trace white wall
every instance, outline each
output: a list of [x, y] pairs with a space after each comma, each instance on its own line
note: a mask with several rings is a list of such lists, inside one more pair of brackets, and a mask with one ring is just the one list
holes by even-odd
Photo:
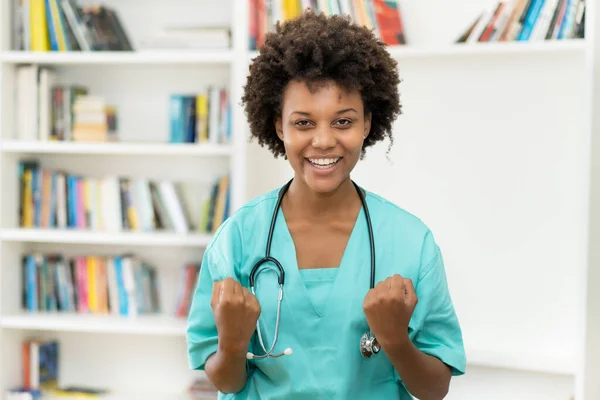
[[[453, 399], [489, 399], [492, 392], [500, 399], [564, 399], [573, 394], [579, 336], [579, 285], [585, 260], [586, 146], [584, 90], [589, 83], [584, 74], [585, 59], [583, 51], [574, 53], [478, 55], [459, 55], [399, 59], [403, 113], [395, 124], [393, 148], [387, 160], [387, 140], [370, 150], [354, 171], [353, 178], [367, 189], [382, 195], [422, 218], [431, 228], [444, 253], [450, 288], [462, 326], [469, 360], [477, 364], [497, 364], [528, 369], [561, 372], [560, 376], [534, 375], [470, 366], [468, 376], [458, 379], [452, 390]], [[274, 161], [268, 152], [254, 144], [250, 146], [248, 193], [253, 196], [281, 184], [291, 177], [292, 172], [284, 160]], [[430, 43], [436, 40], [424, 34], [418, 41]], [[406, 25], [419, 25], [412, 18]]]

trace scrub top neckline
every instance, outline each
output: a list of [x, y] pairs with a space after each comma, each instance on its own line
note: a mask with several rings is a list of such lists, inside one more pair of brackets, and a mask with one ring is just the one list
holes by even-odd
[[[301, 297], [300, 301], [308, 302], [317, 316], [322, 317], [330, 311], [336, 298], [339, 298], [338, 292], [342, 290], [346, 291], [351, 289], [342, 284], [345, 280], [344, 275], [350, 273], [357, 276], [361, 273], [353, 267], [357, 260], [349, 260], [348, 258], [353, 249], [362, 245], [367, 249], [369, 244], [366, 232], [367, 228], [364, 210], [362, 205], [356, 217], [353, 228], [347, 242], [339, 266], [333, 269], [337, 272], [333, 278], [333, 286], [328, 300], [321, 312], [316, 306], [309, 293], [309, 291], [304, 282], [302, 274], [311, 274], [300, 271], [305, 271], [311, 269], [299, 269], [298, 267], [296, 247], [292, 236], [289, 230], [283, 209], [279, 208], [276, 224], [276, 228], [281, 234], [281, 239], [285, 244], [285, 248], [291, 249], [286, 256], [286, 263], [282, 264], [286, 274], [286, 282], [296, 290], [292, 291], [288, 289], [288, 296], [292, 295]], [[327, 268], [319, 268], [322, 270]]]
[[323, 268], [309, 268], [299, 269], [300, 273], [302, 276], [304, 282], [314, 282], [333, 281], [339, 272], [339, 267], [327, 267]]

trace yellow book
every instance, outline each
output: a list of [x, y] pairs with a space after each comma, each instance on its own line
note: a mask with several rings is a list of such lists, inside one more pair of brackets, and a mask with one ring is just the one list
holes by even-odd
[[23, 172], [23, 183], [24, 187], [23, 198], [23, 217], [22, 226], [28, 228], [33, 227], [33, 211], [32, 196], [33, 198], [32, 189], [32, 172], [29, 168]]
[[207, 228], [209, 219], [210, 206], [211, 202], [209, 197], [203, 201], [201, 208], [200, 218], [198, 226], [198, 231], [201, 232], [207, 232]]
[[278, 1], [283, 1], [283, 14], [284, 20], [295, 18], [298, 12], [298, 4], [297, 0], [280, 0]]
[[[138, 220], [137, 210], [134, 204], [129, 204], [127, 208], [127, 212], [132, 232], [133, 231], [139, 231], [140, 229], [139, 225]], [[129, 191], [131, 197], [131, 191]]]
[[88, 301], [89, 311], [93, 313], [98, 311], [97, 283], [96, 262], [94, 256], [90, 256], [86, 258], [87, 262], [88, 294]]
[[50, 50], [50, 39], [49, 41], [45, 4], [44, 0], [24, 0], [29, 1], [30, 11], [30, 24], [31, 50], [36, 51], [46, 52]]
[[211, 233], [216, 233], [220, 225], [223, 223], [224, 219], [226, 200], [228, 194], [229, 178], [227, 175], [220, 178], [219, 186], [217, 194], [217, 198], [215, 202], [215, 210], [213, 218], [213, 232]]
[[197, 142], [200, 143], [208, 141], [208, 116], [209, 112], [208, 107], [208, 97], [207, 93], [203, 93], [198, 95], [196, 101], [197, 127]]

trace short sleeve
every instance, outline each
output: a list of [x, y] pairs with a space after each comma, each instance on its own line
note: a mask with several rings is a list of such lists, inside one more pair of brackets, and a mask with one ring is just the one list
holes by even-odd
[[429, 232], [425, 239], [422, 252], [422, 262], [418, 279], [415, 285], [415, 289], [418, 300], [413, 316], [416, 332], [414, 332], [413, 342], [418, 349], [423, 352], [439, 359], [451, 368], [453, 376], [465, 374], [466, 364], [466, 359], [461, 328], [451, 297], [442, 255], [439, 247]]
[[204, 370], [205, 364], [208, 357], [217, 351], [218, 335], [216, 324], [210, 303], [212, 296], [213, 283], [229, 277], [239, 278], [236, 272], [241, 261], [242, 247], [243, 242], [240, 230], [237, 224], [228, 219], [216, 231], [213, 240], [207, 247], [202, 258], [198, 280], [191, 302], [187, 325], [186, 336], [189, 368], [197, 370]]
[[217, 351], [217, 340], [218, 336], [215, 322], [210, 303], [212, 295], [212, 290], [213, 282], [219, 280], [221, 277], [215, 276], [219, 270], [218, 265], [218, 257], [214, 257], [210, 251], [204, 253], [200, 269], [198, 281], [192, 300], [190, 308], [186, 335], [188, 356], [188, 364], [190, 369], [199, 370], [203, 370], [208, 357]]

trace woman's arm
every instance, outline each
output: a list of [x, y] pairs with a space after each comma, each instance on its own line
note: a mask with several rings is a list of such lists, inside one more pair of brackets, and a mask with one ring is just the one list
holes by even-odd
[[447, 395], [451, 378], [451, 369], [445, 364], [437, 358], [421, 352], [407, 337], [405, 341], [395, 345], [391, 345], [385, 348], [385, 352], [388, 357], [401, 378], [408, 391], [420, 400], [441, 400]]
[[382, 349], [388, 356], [409, 392], [421, 400], [442, 400], [448, 392], [451, 375], [451, 370], [439, 359], [421, 352], [410, 340], [408, 332], [408, 325], [418, 300], [411, 280], [395, 274], [378, 284], [366, 294], [363, 306], [368, 323], [370, 328], [375, 335]]
[[239, 282], [229, 277], [223, 280], [214, 283], [211, 304], [215, 318], [218, 335], [218, 342], [217, 351], [208, 358], [205, 367], [205, 371], [212, 384], [220, 391], [224, 393], [235, 393], [241, 391], [245, 385], [247, 377], [246, 366], [246, 356], [250, 340], [253, 334], [260, 311], [260, 306], [255, 296], [246, 288], [241, 286]]
[[216, 353], [212, 354], [207, 360], [205, 367], [205, 373], [213, 385], [220, 391], [224, 393], [236, 393], [242, 390], [245, 385], [247, 377], [246, 366], [246, 353], [247, 349], [241, 351], [229, 350], [219, 347]]

